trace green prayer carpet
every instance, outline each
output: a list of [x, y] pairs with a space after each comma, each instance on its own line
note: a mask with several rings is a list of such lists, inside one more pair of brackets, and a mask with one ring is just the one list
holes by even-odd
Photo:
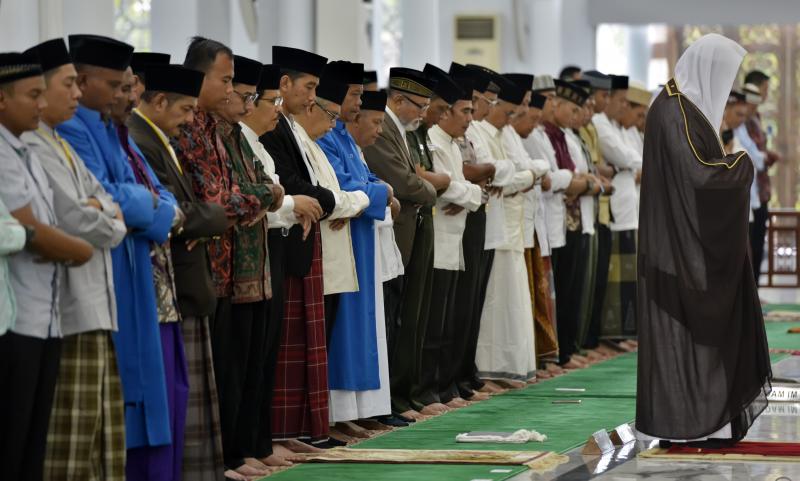
[[[637, 354], [631, 353], [583, 369], [481, 402], [359, 443], [353, 448], [386, 449], [442, 449], [550, 451], [564, 453], [582, 445], [593, 432], [603, 429], [609, 430], [621, 424], [633, 421], [635, 410]], [[280, 481], [304, 481], [342, 479], [353, 481], [398, 481], [412, 479], [419, 481], [469, 481], [475, 479], [502, 481], [527, 469], [512, 466], [391, 464], [304, 464], [276, 474], [268, 478]], [[455, 443], [456, 434], [472, 431], [514, 431], [518, 429], [532, 429], [549, 436], [546, 442], [525, 444]], [[766, 324], [769, 346], [773, 349], [800, 349], [800, 334], [787, 334], [789, 327], [800, 327], [800, 323], [776, 322]], [[800, 310], [800, 305], [765, 306], [765, 310]], [[581, 404], [553, 404], [560, 400], [580, 400]], [[771, 353], [772, 362], [776, 362], [788, 355]], [[558, 389], [585, 389], [580, 392]]]

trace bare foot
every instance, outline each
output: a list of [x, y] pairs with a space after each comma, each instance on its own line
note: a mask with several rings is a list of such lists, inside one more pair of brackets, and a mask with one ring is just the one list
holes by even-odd
[[470, 396], [469, 401], [473, 402], [474, 401], [481, 401], [488, 400], [491, 396], [487, 393], [475, 391], [471, 397]]
[[258, 469], [254, 467], [247, 464], [243, 464], [234, 470], [236, 472], [240, 474], [249, 478], [252, 477], [262, 477], [267, 475], [271, 473], [268, 468], [264, 469]]
[[361, 438], [365, 439], [369, 437], [366, 430], [354, 424], [346, 422], [340, 422], [335, 424], [335, 429], [339, 432], [347, 436], [354, 438]]
[[466, 400], [459, 398], [455, 398], [445, 404], [447, 405], [446, 406], [452, 409], [456, 409], [465, 407], [469, 405], [469, 404]]
[[282, 441], [284, 447], [295, 453], [320, 453], [326, 451], [316, 447], [298, 440], [294, 439], [292, 440]]
[[354, 423], [363, 428], [372, 431], [391, 431], [392, 428], [377, 421], [370, 419], [363, 419], [354, 421]]
[[553, 375], [545, 369], [541, 369], [536, 371], [536, 378], [541, 379], [549, 379], [553, 377]]
[[351, 444], [359, 441], [360, 438], [352, 436], [340, 431], [336, 428], [330, 428], [329, 433], [330, 437], [336, 440], [346, 443]]
[[533, 376], [525, 381], [526, 385], [530, 385], [535, 384], [538, 382], [538, 379], [536, 375]]
[[588, 365], [590, 361], [589, 360], [588, 358], [579, 354], [572, 354], [571, 359], [586, 365]]
[[595, 349], [586, 352], [586, 356], [589, 360], [591, 362], [598, 362], [607, 359], [607, 356], [604, 354]]
[[493, 380], [484, 380], [484, 387], [479, 391], [486, 392], [490, 394], [497, 394], [504, 393], [508, 391], [508, 389], [502, 387]]
[[552, 376], [556, 376], [563, 375], [565, 372], [563, 368], [554, 363], [547, 363], [546, 366], [546, 371], [552, 375]]
[[433, 403], [426, 406], [420, 411], [421, 414], [431, 416], [439, 415], [449, 411], [448, 407], [443, 404], [439, 403]]
[[598, 353], [599, 352], [608, 357], [614, 357], [620, 354], [620, 352], [608, 346], [602, 344], [595, 349]]
[[401, 416], [419, 421], [424, 420], [428, 418], [427, 416], [423, 415], [419, 412], [414, 410], [408, 410], [408, 411], [401, 413]]
[[565, 369], [581, 369], [585, 367], [584, 365], [579, 363], [574, 360], [570, 360], [569, 362], [565, 363], [562, 367]]
[[505, 388], [514, 389], [520, 389], [526, 387], [525, 381], [510, 380], [506, 379], [501, 379], [493, 381], [498, 385]]
[[274, 467], [280, 467], [291, 466], [294, 464], [280, 455], [273, 452], [273, 454], [267, 457], [259, 459], [260, 462], [267, 466]]
[[224, 476], [226, 480], [228, 479], [240, 481], [248, 481], [249, 479], [248, 477], [243, 475], [239, 473], [234, 470], [227, 470], [224, 472]]

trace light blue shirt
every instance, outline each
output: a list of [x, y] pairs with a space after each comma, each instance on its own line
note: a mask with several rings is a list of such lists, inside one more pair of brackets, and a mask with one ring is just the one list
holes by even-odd
[[[734, 135], [739, 142], [746, 151], [751, 159], [754, 166], [754, 174], [765, 170], [765, 153], [759, 150], [756, 144], [749, 135], [745, 123], [734, 129]], [[751, 185], [750, 194], [750, 206], [753, 211], [761, 207], [761, 203], [758, 190], [758, 185], [755, 176]]]
[[14, 292], [10, 282], [8, 263], [7, 257], [23, 248], [26, 240], [25, 230], [9, 212], [0, 199], [0, 335], [4, 334], [13, 327], [16, 319], [16, 305]]

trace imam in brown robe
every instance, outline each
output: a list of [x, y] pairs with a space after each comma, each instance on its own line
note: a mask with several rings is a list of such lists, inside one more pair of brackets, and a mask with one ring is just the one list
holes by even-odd
[[770, 389], [771, 371], [763, 318], [748, 252], [748, 225], [749, 191], [753, 176], [753, 165], [745, 152], [725, 156], [719, 137], [704, 114], [680, 90], [672, 79], [653, 104], [646, 124], [641, 192], [638, 267], [638, 318], [640, 324], [636, 429], [656, 438], [688, 440], [706, 437], [730, 424], [733, 442], [743, 438], [751, 424], [766, 406], [766, 397]]

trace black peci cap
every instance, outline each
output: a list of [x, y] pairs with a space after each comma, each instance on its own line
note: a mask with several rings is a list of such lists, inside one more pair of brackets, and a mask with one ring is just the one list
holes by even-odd
[[43, 72], [45, 72], [72, 63], [72, 59], [68, 51], [66, 44], [62, 38], [57, 38], [40, 43], [22, 53], [26, 54], [33, 54], [38, 58]]
[[322, 75], [324, 77], [340, 83], [353, 84], [363, 84], [364, 76], [364, 65], [361, 63], [355, 63], [341, 60], [339, 61], [334, 61], [327, 64]]
[[279, 46], [272, 46], [272, 59], [273, 65], [277, 65], [284, 70], [290, 70], [312, 75], [317, 77], [321, 77], [327, 62], [327, 58], [304, 50], [289, 47]]
[[385, 91], [367, 91], [363, 93], [361, 98], [362, 102], [361, 109], [362, 111], [366, 110], [379, 111], [383, 112], [385, 109], [387, 101], [387, 96]]
[[192, 97], [198, 97], [201, 89], [205, 74], [202, 72], [185, 67], [180, 64], [169, 64], [165, 65], [157, 64], [153, 64], [145, 67], [145, 75], [147, 79], [146, 90], [180, 94]]
[[131, 59], [130, 66], [134, 74], [140, 77], [144, 77], [146, 68], [151, 65], [169, 65], [171, 58], [169, 54], [153, 52], [133, 52]]
[[68, 38], [70, 53], [75, 64], [83, 64], [101, 67], [119, 71], [124, 71], [129, 67], [133, 53], [134, 47], [126, 43], [107, 37], [95, 35], [82, 34], [78, 35], [70, 35]]
[[341, 105], [347, 95], [349, 88], [349, 84], [337, 82], [336, 81], [323, 78], [320, 83], [316, 88], [316, 96], [320, 98], [336, 104]]
[[257, 61], [243, 56], [235, 55], [234, 58], [234, 72], [233, 83], [258, 86], [263, 64]]
[[24, 53], [14, 52], [0, 53], [0, 84], [8, 83], [27, 78], [41, 75], [43, 72], [37, 56], [31, 52]]
[[[457, 101], [464, 98], [464, 91], [454, 80], [454, 79], [441, 69], [431, 64], [426, 64], [422, 72], [437, 83], [433, 89], [434, 94], [441, 98], [447, 103], [451, 105]], [[470, 99], [471, 97], [471, 88], [470, 90]]]
[[266, 90], [279, 90], [281, 75], [280, 67], [270, 64], [264, 64], [261, 69], [260, 79], [258, 85], [258, 91], [260, 92]]
[[433, 92], [436, 82], [428, 77], [423, 72], [413, 69], [396, 67], [390, 69], [390, 73], [389, 86], [391, 90], [402, 92], [429, 98], [433, 96]]

